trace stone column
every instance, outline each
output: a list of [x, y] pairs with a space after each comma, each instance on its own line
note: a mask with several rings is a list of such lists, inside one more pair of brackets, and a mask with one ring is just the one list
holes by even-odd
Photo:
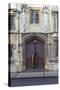
[[21, 73], [22, 70], [23, 64], [23, 60], [22, 51], [22, 46], [23, 48], [22, 43], [21, 33], [20, 32], [20, 36], [19, 40], [20, 38], [19, 50], [19, 70]]
[[25, 43], [23, 43], [23, 70], [27, 69], [26, 68], [25, 63], [26, 63], [25, 58]]
[[47, 71], [48, 67], [48, 62], [49, 64], [48, 57], [48, 44], [46, 39], [45, 44], [45, 68]]
[[16, 64], [15, 62], [16, 66], [16, 72], [19, 72], [19, 66], [20, 68], [19, 60], [20, 62], [19, 57], [19, 36], [18, 32], [19, 34], [20, 24], [19, 26], [20, 22], [19, 24], [20, 17], [20, 13], [18, 11], [16, 14], [16, 22], [17, 26], [16, 24], [16, 29], [17, 35], [16, 33], [17, 37], [16, 35], [17, 38], [16, 43], [16, 56], [15, 54], [16, 60]]

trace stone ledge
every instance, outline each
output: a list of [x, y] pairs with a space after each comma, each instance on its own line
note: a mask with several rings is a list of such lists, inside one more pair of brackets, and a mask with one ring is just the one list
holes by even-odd
[[27, 73], [29, 72], [25, 73], [24, 72], [22, 73], [11, 73], [11, 78], [23, 78], [36, 77], [47, 77], [58, 76], [58, 71], [47, 71], [43, 72], [31, 72]]

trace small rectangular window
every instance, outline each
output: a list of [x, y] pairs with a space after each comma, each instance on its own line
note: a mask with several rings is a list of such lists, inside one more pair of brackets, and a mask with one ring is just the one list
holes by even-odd
[[53, 22], [54, 32], [57, 32], [58, 30], [58, 12], [54, 11], [53, 13], [52, 11], [53, 18]]
[[10, 30], [15, 30], [15, 19], [14, 21], [15, 17], [14, 15], [9, 15], [8, 19], [9, 29]]
[[13, 44], [9, 44], [9, 59], [12, 55]]
[[37, 24], [39, 23], [39, 11], [35, 10], [31, 10], [31, 11], [30, 15], [31, 13], [30, 18], [30, 23]]

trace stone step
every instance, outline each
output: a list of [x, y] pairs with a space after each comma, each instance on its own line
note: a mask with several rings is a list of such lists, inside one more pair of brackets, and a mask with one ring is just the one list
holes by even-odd
[[58, 76], [58, 71], [47, 71], [43, 72], [31, 72], [23, 73], [25, 72], [21, 73], [11, 73], [11, 78], [23, 78], [36, 77], [47, 77]]

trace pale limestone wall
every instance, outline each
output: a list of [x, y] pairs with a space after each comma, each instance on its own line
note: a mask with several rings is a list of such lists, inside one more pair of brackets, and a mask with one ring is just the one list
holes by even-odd
[[10, 44], [15, 44], [15, 46], [18, 42], [18, 34], [10, 34]]
[[[10, 44], [13, 44], [13, 48], [12, 48], [12, 57], [10, 58], [11, 59], [11, 72], [21, 72], [21, 71], [24, 67], [23, 68], [22, 45], [21, 45], [22, 44], [21, 34], [16, 34], [16, 33], [15, 34], [10, 34]], [[19, 35], [19, 37], [18, 36]], [[19, 40], [18, 39], [19, 39]], [[18, 42], [19, 41], [19, 42]], [[19, 45], [19, 46], [18, 46]]]
[[[44, 12], [42, 7], [39, 8], [35, 7], [31, 7], [33, 8], [30, 7], [27, 13], [27, 18], [28, 24], [26, 21], [28, 28], [27, 32], [47, 32], [48, 29], [49, 25], [50, 24], [47, 25], [48, 27], [44, 26], [45, 25], [44, 20], [45, 19], [46, 20], [48, 19], [44, 16], [45, 12]], [[30, 20], [30, 8], [33, 9], [34, 10], [38, 10], [39, 14], [39, 23], [35, 24], [32, 23], [31, 25]], [[48, 22], [48, 21], [47, 20], [47, 22]]]
[[51, 35], [48, 35], [48, 46], [49, 58], [51, 60], [56, 59], [57, 48], [56, 44], [58, 44], [53, 40], [58, 40], [58, 37], [56, 37], [57, 35], [57, 33], [55, 37], [53, 37], [54, 34]]
[[[27, 5], [29, 6], [27, 7], [25, 15], [26, 17], [25, 16], [26, 20], [25, 22], [26, 28], [25, 32], [46, 32], [44, 33], [49, 32], [53, 32], [54, 31], [54, 27], [53, 16], [51, 13], [52, 9], [54, 11], [58, 11], [58, 8], [54, 6], [48, 6], [47, 14], [48, 12], [47, 17], [45, 17], [44, 16], [44, 11], [43, 10], [44, 6], [40, 7], [32, 7], [31, 5]], [[22, 13], [21, 8], [21, 4], [19, 5], [20, 4], [16, 5], [14, 3], [15, 6], [13, 7], [17, 7], [13, 9], [16, 9], [17, 8], [20, 12], [20, 21], [19, 21], [17, 12], [15, 18], [15, 22], [16, 30], [14, 32], [16, 31], [17, 33], [18, 29], [18, 21], [20, 24], [20, 31], [23, 32], [24, 32], [24, 28], [23, 25], [24, 19], [21, 23], [21, 18], [23, 18], [21, 15]], [[30, 9], [40, 10], [39, 11], [39, 23], [37, 24], [30, 24]], [[43, 25], [45, 24], [47, 23], [44, 23], [44, 18], [45, 18], [45, 20], [46, 22], [48, 16], [48, 20], [47, 27]], [[46, 11], [46, 10], [45, 9], [45, 11]]]
[[[55, 53], [56, 51], [53, 50], [53, 45], [55, 44], [53, 42], [52, 36], [50, 35], [48, 36], [48, 40], [46, 39], [47, 41], [45, 42], [46, 44], [45, 44], [45, 69], [48, 69], [48, 70], [56, 70], [58, 66], [55, 68], [55, 66], [57, 65], [57, 63], [55, 64], [55, 63], [49, 63], [49, 60], [51, 60], [52, 59], [52, 57], [55, 57]], [[13, 58], [14, 61], [14, 58], [16, 59], [17, 62], [14, 63], [14, 64], [13, 63], [11, 67], [12, 69], [11, 70], [12, 70], [12, 72], [15, 72], [16, 71], [18, 72], [18, 71], [21, 71], [25, 69], [25, 65], [23, 65], [23, 61], [24, 59], [23, 59], [23, 46], [24, 44], [22, 43], [22, 39], [20, 34], [20, 47], [19, 47], [19, 50], [20, 52], [14, 54], [14, 58]], [[48, 43], [51, 43], [50, 48], [49, 46]], [[40, 34], [40, 37], [41, 37], [41, 34]], [[17, 59], [19, 57], [19, 60]], [[38, 34], [36, 34], [38, 36]], [[50, 53], [48, 53], [48, 52], [50, 52]], [[28, 35], [29, 38], [29, 35]], [[50, 49], [52, 49], [50, 50]], [[49, 51], [47, 52], [47, 51]], [[50, 54], [48, 55], [48, 54]], [[49, 56], [49, 55], [51, 55]], [[45, 38], [44, 38], [45, 39]], [[17, 39], [16, 39], [17, 40]], [[48, 47], [47, 47], [48, 46]], [[51, 52], [50, 52], [51, 51]], [[16, 58], [15, 57], [16, 57]], [[53, 67], [53, 68], [52, 68]]]
[[56, 56], [57, 51], [57, 47], [56, 44], [58, 43], [54, 42], [54, 40], [58, 40], [57, 35], [56, 33], [51, 35], [49, 33], [48, 38], [48, 66], [49, 70], [57, 70], [58, 68], [58, 56]]
[[[18, 62], [13, 62], [15, 63], [11, 64], [11, 72], [16, 72], [21, 71], [26, 68], [25, 67], [24, 65], [23, 67], [23, 61], [22, 50], [23, 52], [22, 48], [24, 48], [22, 46], [23, 42], [22, 44], [22, 39], [21, 34], [15, 34], [10, 34], [10, 44], [12, 44], [16, 45], [16, 49], [18, 49], [14, 51], [13, 49], [13, 53], [15, 53], [11, 59], [12, 61], [16, 60]], [[43, 7], [39, 8], [37, 8], [31, 7], [38, 10], [39, 9], [40, 10], [39, 13], [39, 18], [40, 16], [39, 20], [39, 24], [30, 24], [30, 15], [29, 8], [26, 14], [27, 18], [26, 22], [27, 24], [27, 28], [26, 32], [45, 32], [43, 31], [47, 29], [42, 27], [44, 26], [43, 22], [43, 18], [44, 14], [43, 11]], [[54, 46], [53, 39], [51, 37], [53, 36], [48, 36], [48, 39], [47, 44], [50, 43], [51, 43], [51, 46], [48, 45], [48, 51], [49, 55], [47, 57], [47, 54], [45, 58], [46, 62], [45, 68], [47, 69], [51, 69], [52, 71], [52, 67], [54, 71], [56, 65], [57, 65], [57, 63], [55, 64], [50, 64], [49, 61], [52, 57], [54, 57], [56, 51], [54, 50], [53, 49], [53, 44]], [[51, 12], [52, 8], [50, 6], [48, 13], [48, 32], [53, 32], [54, 28], [53, 27], [53, 18], [51, 14]], [[18, 31], [18, 28], [21, 32], [20, 27], [22, 26], [18, 27], [18, 24], [21, 22], [19, 21], [20, 15], [18, 19], [18, 14], [16, 14], [15, 19], [15, 23], [16, 27], [15, 30], [12, 31], [11, 29], [11, 31], [14, 33], [18, 33], [16, 32], [20, 33]], [[19, 43], [18, 40], [18, 35], [20, 35], [19, 38]], [[19, 49], [18, 48], [18, 44], [20, 44]], [[17, 8], [20, 9], [20, 7]], [[50, 51], [51, 48], [51, 52]], [[51, 55], [49, 54], [51, 53]], [[57, 38], [57, 35], [56, 36]]]

